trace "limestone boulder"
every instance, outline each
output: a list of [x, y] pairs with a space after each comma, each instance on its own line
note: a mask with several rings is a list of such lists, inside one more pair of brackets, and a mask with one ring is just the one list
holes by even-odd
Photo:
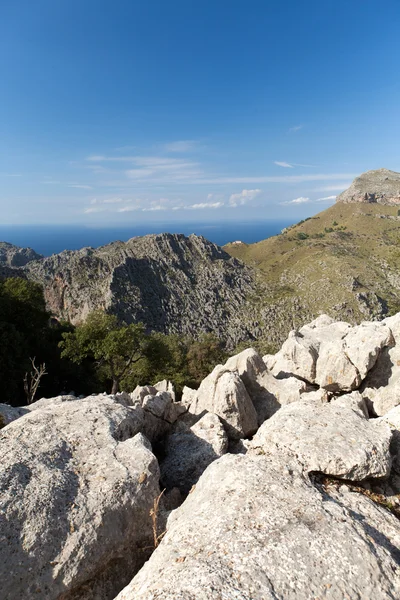
[[361, 389], [364, 397], [369, 407], [371, 414], [375, 416], [383, 416], [393, 408], [400, 404], [400, 313], [385, 319], [382, 323], [386, 325], [392, 332], [392, 338], [391, 342], [380, 354], [374, 366], [368, 374]]
[[195, 415], [202, 415], [206, 412], [214, 413], [219, 416], [227, 432], [229, 438], [234, 439], [239, 439], [252, 435], [257, 430], [258, 424], [256, 411], [244, 384], [238, 374], [229, 370], [225, 366], [218, 365], [209, 376], [203, 380], [190, 406], [190, 412]]
[[353, 327], [349, 324], [344, 322], [335, 322], [324, 314], [319, 318], [297, 331], [292, 331], [280, 350], [276, 355], [264, 358], [268, 367], [276, 377], [280, 378], [292, 375], [298, 377], [311, 384], [315, 384], [331, 392], [353, 391], [358, 388], [376, 363], [384, 348], [388, 347], [393, 341], [392, 331], [386, 322], [369, 322]]
[[334, 487], [315, 486], [301, 471], [296, 462], [283, 455], [270, 456], [227, 455], [210, 465], [184, 503], [169, 517], [166, 535], [149, 560], [128, 586], [117, 596], [117, 600], [215, 600], [219, 599], [256, 600], [308, 600], [312, 598], [393, 600], [400, 597], [400, 579], [399, 560], [400, 522], [396, 517], [364, 496], [352, 492], [344, 493]]
[[172, 382], [168, 380], [163, 380], [153, 385], [155, 389], [160, 392], [168, 392], [170, 395], [173, 401], [175, 401], [176, 397], [175, 390]]
[[228, 448], [228, 437], [220, 420], [216, 414], [207, 413], [191, 428], [183, 426], [179, 427], [176, 432], [170, 435], [166, 441], [165, 448], [165, 457], [160, 464], [162, 486], [168, 489], [177, 488], [183, 493], [187, 494], [211, 462], [225, 454]]
[[114, 597], [144, 563], [153, 544], [150, 511], [159, 492], [159, 467], [146, 438], [140, 433], [143, 423], [140, 411], [125, 407], [107, 397], [88, 398], [74, 402], [63, 402], [32, 411], [0, 431], [0, 575], [2, 600], [89, 600], [107, 600]]
[[256, 410], [259, 425], [269, 418], [282, 406], [300, 400], [301, 396], [307, 389], [306, 383], [294, 377], [289, 377], [282, 379], [276, 379], [268, 369], [262, 358], [253, 348], [249, 348], [239, 354], [228, 359], [225, 364], [225, 368], [237, 372], [244, 384]]
[[361, 396], [357, 393], [347, 396], [343, 396], [327, 404], [315, 404], [299, 402], [283, 407], [270, 419], [261, 426], [251, 442], [251, 452], [262, 453], [289, 452], [296, 456], [307, 472], [318, 472], [350, 480], [361, 481], [367, 478], [385, 477], [389, 475], [391, 466], [390, 444], [392, 436], [389, 425], [368, 420]]

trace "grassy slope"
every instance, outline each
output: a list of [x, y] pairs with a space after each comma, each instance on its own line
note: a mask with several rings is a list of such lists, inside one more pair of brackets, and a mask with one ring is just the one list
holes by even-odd
[[[356, 322], [369, 318], [378, 317], [400, 310], [400, 220], [383, 218], [388, 216], [397, 217], [397, 208], [372, 204], [337, 204], [292, 228], [287, 232], [252, 245], [226, 245], [225, 250], [232, 255], [255, 267], [260, 279], [260, 292], [258, 298], [251, 299], [251, 303], [257, 309], [263, 333], [269, 341], [276, 343], [285, 337], [293, 324], [300, 324], [324, 311], [334, 317]], [[326, 232], [330, 227], [335, 231]]]

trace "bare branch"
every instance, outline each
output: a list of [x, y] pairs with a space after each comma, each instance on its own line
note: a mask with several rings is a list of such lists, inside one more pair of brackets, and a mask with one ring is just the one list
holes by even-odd
[[41, 378], [49, 373], [46, 372], [45, 362], [38, 366], [35, 365], [35, 357], [30, 359], [33, 369], [29, 375], [26, 371], [24, 378], [24, 391], [27, 398], [27, 403], [29, 404], [33, 402], [38, 389], [40, 385]]

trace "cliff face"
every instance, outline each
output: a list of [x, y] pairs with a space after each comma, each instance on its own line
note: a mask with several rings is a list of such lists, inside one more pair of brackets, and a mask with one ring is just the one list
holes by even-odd
[[6, 242], [0, 242], [0, 266], [4, 268], [5, 267], [11, 268], [24, 266], [30, 262], [36, 260], [43, 258], [42, 256], [30, 248], [22, 248], [18, 247]]
[[[191, 335], [212, 331], [232, 345], [250, 336], [242, 315], [248, 294], [255, 288], [252, 270], [203, 237], [194, 235], [187, 237], [177, 234], [162, 234], [133, 238], [125, 243], [119, 241], [97, 249], [85, 248], [78, 251], [65, 251], [52, 257], [32, 259], [21, 268], [13, 270], [43, 285], [48, 308], [57, 317], [77, 323], [85, 319], [93, 309], [103, 309], [111, 312], [128, 323], [142, 321], [150, 330]], [[14, 256], [20, 256], [23, 252], [15, 249]]]
[[357, 202], [368, 203], [377, 203], [387, 205], [400, 205], [400, 173], [381, 168], [383, 169], [373, 170], [364, 173], [355, 179], [349, 188], [337, 197], [337, 202], [342, 203], [353, 203]]

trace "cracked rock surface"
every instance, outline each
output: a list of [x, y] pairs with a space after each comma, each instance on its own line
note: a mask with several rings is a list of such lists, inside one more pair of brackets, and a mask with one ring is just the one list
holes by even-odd
[[117, 596], [117, 600], [199, 600], [224, 599], [251, 600], [307, 600], [311, 598], [396, 600], [400, 594], [399, 560], [400, 524], [398, 519], [363, 496], [351, 493], [343, 494], [335, 489], [329, 490], [317, 489], [301, 471], [295, 460], [283, 454], [275, 457], [225, 455], [209, 467], [183, 505], [171, 514], [166, 535], [150, 559], [127, 587]]
[[66, 402], [35, 410], [10, 424], [0, 432], [0, 575], [2, 600], [33, 599], [85, 600], [91, 598], [112, 598], [122, 586], [124, 581], [128, 582], [143, 563], [152, 544], [152, 528], [149, 512], [159, 492], [159, 468], [148, 441], [139, 432], [142, 422], [134, 410], [124, 407], [107, 397], [97, 397], [73, 402]]

